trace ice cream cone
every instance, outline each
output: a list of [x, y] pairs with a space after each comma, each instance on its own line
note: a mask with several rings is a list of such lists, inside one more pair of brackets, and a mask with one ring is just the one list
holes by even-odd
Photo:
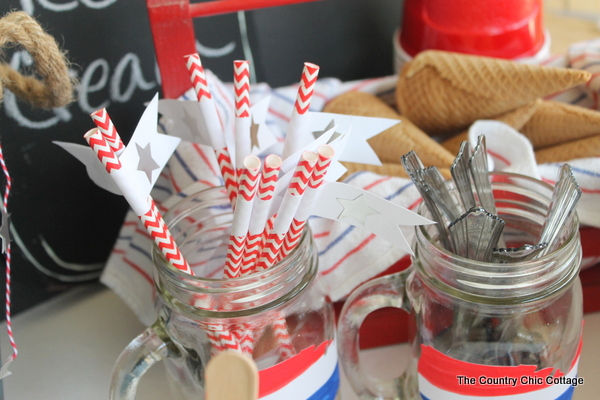
[[419, 54], [402, 68], [397, 86], [396, 97], [400, 113], [407, 116], [420, 128], [430, 134], [437, 134], [462, 130], [478, 119], [490, 119], [542, 97], [570, 88], [588, 81], [592, 75], [587, 71], [525, 64], [512, 61], [432, 50], [428, 50]]
[[[399, 177], [409, 179], [408, 175], [402, 164], [398, 163], [384, 163], [380, 166], [356, 163], [343, 162], [343, 164], [348, 170], [341, 180], [354, 173], [362, 171], [369, 171], [381, 175]], [[449, 168], [439, 168], [440, 171], [446, 179], [451, 179], [451, 174]]]
[[[538, 107], [542, 102], [541, 98], [537, 100], [503, 114], [493, 119], [504, 123], [510, 126], [516, 130], [521, 130], [523, 126], [528, 122]], [[463, 141], [468, 140], [468, 129], [458, 134], [442, 142], [442, 146], [448, 150], [451, 154], [457, 154], [459, 150], [460, 145]]]
[[324, 112], [353, 115], [397, 119], [403, 121], [368, 140], [368, 142], [377, 154], [382, 162], [399, 163], [401, 156], [412, 150], [416, 152], [426, 166], [433, 166], [448, 168], [453, 162], [454, 156], [406, 118], [397, 114], [396, 111], [375, 96], [364, 92], [348, 92], [330, 101], [325, 107]]
[[542, 149], [535, 152], [536, 160], [538, 164], [557, 162], [566, 162], [574, 159], [583, 158], [598, 157], [600, 154], [600, 134], [596, 134], [596, 135], [582, 139]]
[[600, 133], [600, 112], [582, 107], [553, 101], [543, 101], [537, 109], [529, 121], [524, 125], [520, 131], [529, 138], [533, 146], [536, 150], [545, 148], [595, 135]]

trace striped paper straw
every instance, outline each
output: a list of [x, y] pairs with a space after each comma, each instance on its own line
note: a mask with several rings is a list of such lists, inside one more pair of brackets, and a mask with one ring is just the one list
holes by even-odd
[[255, 342], [255, 334], [252, 328], [247, 324], [242, 324], [245, 326], [230, 330], [236, 339], [239, 344], [242, 353], [249, 355], [252, 355]]
[[134, 182], [126, 171], [110, 146], [98, 128], [94, 128], [87, 132], [84, 137], [99, 159], [105, 167], [110, 176], [118, 187], [136, 215], [140, 218], [148, 232], [164, 256], [174, 267], [190, 274], [193, 274], [188, 264], [182, 255], [179, 249], [167, 228], [161, 216], [150, 197], [146, 198], [140, 194]]
[[295, 248], [299, 241], [304, 228], [309, 217], [319, 188], [323, 183], [334, 154], [334, 149], [329, 145], [322, 145], [317, 149], [318, 159], [309, 180], [301, 202], [298, 207], [289, 230], [285, 238], [279, 254], [278, 260], [283, 259]]
[[298, 151], [313, 140], [310, 134], [307, 130], [305, 126], [307, 122], [307, 114], [314, 91], [320, 67], [314, 64], [306, 62], [304, 65], [301, 78], [300, 85], [289, 125], [282, 153], [282, 157], [284, 160], [291, 155]]
[[240, 275], [244, 276], [251, 272], [262, 248], [262, 235], [268, 220], [268, 214], [270, 206], [274, 193], [282, 161], [279, 156], [272, 154], [265, 158], [261, 179], [259, 183], [253, 206], [252, 217], [249, 225], [246, 244], [242, 260]]
[[209, 90], [205, 72], [198, 54], [195, 53], [184, 57], [186, 61], [186, 66], [190, 75], [190, 79], [196, 94], [200, 110], [205, 120], [207, 132], [210, 138], [211, 146], [214, 150], [227, 192], [232, 205], [234, 207], [237, 195], [237, 186], [236, 173], [225, 141], [223, 132], [214, 101]]
[[238, 193], [229, 240], [223, 278], [234, 278], [240, 275], [240, 267], [244, 250], [246, 243], [246, 238], [252, 214], [253, 203], [256, 191], [260, 178], [260, 172], [261, 162], [259, 158], [255, 156], [247, 156], [244, 161], [244, 168], [242, 169], [238, 186]]
[[212, 345], [212, 349], [213, 353], [231, 350], [236, 351], [242, 351], [238, 340], [233, 333], [222, 324], [206, 324], [205, 332], [208, 338]]
[[280, 357], [280, 361], [282, 361], [289, 358], [295, 354], [295, 349], [294, 349], [290, 334], [289, 334], [287, 322], [283, 313], [277, 312], [275, 320], [272, 325], [272, 330], [278, 345], [277, 349]]
[[307, 151], [302, 154], [280, 206], [275, 219], [273, 229], [269, 234], [256, 266], [255, 271], [261, 271], [267, 269], [275, 263], [281, 246], [294, 217], [294, 216], [318, 158], [316, 153]]
[[114, 152], [117, 157], [125, 150], [125, 146], [105, 108], [103, 108], [94, 112], [90, 115], [94, 123], [106, 140], [108, 144]]
[[238, 184], [239, 182], [239, 174], [242, 168], [245, 157], [251, 154], [251, 131], [250, 88], [250, 82], [249, 61], [234, 61], [234, 81], [235, 103], [235, 144], [236, 172], [238, 175]]

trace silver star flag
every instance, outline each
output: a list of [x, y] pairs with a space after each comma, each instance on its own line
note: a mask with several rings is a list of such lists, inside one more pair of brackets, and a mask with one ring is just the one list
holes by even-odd
[[311, 211], [312, 215], [348, 223], [360, 227], [411, 254], [412, 250], [401, 229], [405, 227], [435, 223], [401, 206], [372, 193], [348, 184], [336, 182], [325, 182], [320, 189]]

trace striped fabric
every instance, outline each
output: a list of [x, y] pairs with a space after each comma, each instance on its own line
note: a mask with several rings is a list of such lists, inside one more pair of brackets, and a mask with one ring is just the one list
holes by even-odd
[[[335, 301], [346, 297], [355, 287], [383, 271], [407, 254], [386, 242], [358, 228], [342, 223], [312, 217], [309, 221], [319, 253], [320, 284], [325, 294]], [[150, 254], [151, 241], [131, 212], [125, 221], [101, 279], [127, 302], [144, 324], [154, 323], [152, 273]], [[222, 185], [213, 151], [208, 147], [187, 142], [182, 142], [163, 171], [151, 194], [162, 212], [177, 201], [199, 189]], [[567, 56], [551, 57], [544, 64], [556, 66], [570, 66], [587, 69], [595, 75], [587, 87], [580, 87], [552, 96], [553, 100], [599, 109], [598, 98], [600, 85], [600, 40], [574, 45]], [[251, 88], [251, 104], [267, 96], [272, 96], [266, 123], [278, 138], [280, 144], [270, 151], [280, 153], [285, 132], [291, 116], [299, 85], [273, 89], [264, 83], [255, 85]], [[365, 189], [415, 211], [420, 201], [420, 196], [410, 180], [377, 175], [369, 172], [361, 172], [348, 177], [347, 183]], [[345, 82], [332, 78], [318, 79], [310, 107], [310, 111], [320, 111], [329, 99], [348, 91], [363, 91], [380, 95], [384, 98], [393, 97], [397, 76]], [[575, 175], [583, 190], [578, 210], [582, 224], [600, 227], [600, 216], [596, 208], [600, 200], [600, 158], [571, 161]], [[206, 71], [215, 103], [225, 132], [227, 145], [233, 148], [234, 112], [234, 95], [233, 84], [224, 84], [210, 72]], [[553, 183], [560, 165], [546, 164], [537, 167], [543, 180]], [[598, 262], [599, 254], [584, 258], [584, 268]], [[191, 89], [182, 98], [195, 100], [195, 93]], [[409, 242], [412, 238], [412, 229], [403, 232]]]

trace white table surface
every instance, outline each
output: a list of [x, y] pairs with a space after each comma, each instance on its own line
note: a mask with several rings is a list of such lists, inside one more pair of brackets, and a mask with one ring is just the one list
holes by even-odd
[[[11, 366], [12, 375], [4, 379], [4, 399], [11, 400], [108, 400], [109, 381], [112, 365], [123, 348], [144, 328], [123, 301], [111, 291], [98, 284], [74, 289], [13, 318], [13, 329], [19, 349], [19, 356]], [[586, 314], [584, 332], [584, 341], [578, 375], [585, 379], [585, 384], [575, 390], [574, 400], [596, 400], [600, 398], [600, 313]], [[387, 347], [364, 351], [361, 356], [368, 370], [382, 377], [391, 377], [400, 373], [408, 354], [408, 345], [395, 345]], [[169, 394], [160, 365], [153, 368], [142, 378], [137, 398], [141, 400], [169, 399]], [[10, 352], [10, 347], [5, 333], [5, 324], [1, 324], [1, 352], [3, 360]], [[357, 400], [342, 375], [342, 400]]]

